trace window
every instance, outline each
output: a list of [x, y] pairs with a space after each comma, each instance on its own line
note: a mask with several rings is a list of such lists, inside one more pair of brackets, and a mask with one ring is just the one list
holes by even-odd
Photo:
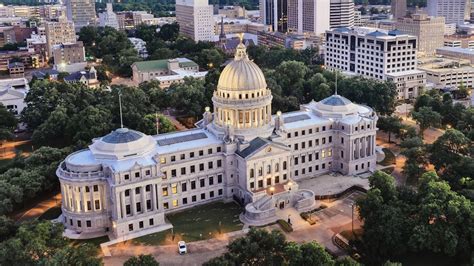
[[214, 196], [214, 191], [211, 191], [210, 194], [210, 198], [213, 198]]
[[271, 172], [271, 165], [267, 165], [267, 174], [270, 174]]
[[152, 218], [150, 219], [149, 220], [149, 225], [152, 226], [154, 225], [154, 219]]
[[200, 187], [204, 187], [205, 185], [205, 179], [200, 179]]
[[169, 203], [168, 202], [164, 202], [163, 204], [163, 208], [165, 209], [169, 209]]
[[135, 172], [135, 176], [136, 178], [140, 177], [140, 172]]
[[140, 187], [136, 187], [135, 190], [135, 194], [140, 194]]
[[322, 144], [324, 145], [326, 142], [326, 138], [322, 138]]
[[221, 152], [221, 147], [217, 147], [217, 152]]
[[191, 182], [191, 189], [196, 189], [196, 181], [194, 180], [192, 181]]
[[183, 183], [181, 184], [182, 188], [182, 192], [186, 192], [187, 190], [187, 183]]
[[213, 169], [213, 162], [211, 161], [212, 162], [208, 162], [208, 169]]
[[184, 160], [185, 158], [185, 154], [181, 154], [180, 157], [181, 160]]
[[87, 210], [90, 210], [88, 211], [92, 210], [92, 206], [91, 201], [87, 201]]
[[131, 209], [130, 205], [126, 205], [126, 215], [130, 215], [131, 213]]
[[267, 178], [266, 186], [267, 184], [267, 186], [271, 186], [272, 181], [271, 178]]
[[255, 186], [254, 182], [250, 182], [250, 188], [253, 189], [254, 189]]
[[332, 136], [329, 136], [328, 142], [331, 143], [332, 143]]
[[176, 169], [172, 169], [171, 172], [171, 177], [176, 177]]
[[344, 139], [345, 138], [341, 137], [341, 144], [344, 144]]
[[326, 131], [326, 126], [323, 126], [322, 129], [322, 131]]
[[222, 183], [222, 176], [220, 173], [217, 177], [218, 181], [218, 183]]
[[221, 189], [218, 190], [218, 195], [222, 195], [223, 194], [223, 190]]
[[160, 162], [161, 164], [165, 164], [166, 162], [166, 157], [160, 157]]
[[146, 192], [150, 192], [151, 190], [151, 185], [146, 185], [145, 188]]
[[172, 201], [172, 206], [174, 207], [178, 207], [178, 200], [176, 199]]
[[171, 160], [172, 162], [176, 161], [176, 157], [173, 155], [172, 157], [171, 155]]
[[222, 167], [222, 160], [217, 160], [217, 167]]
[[144, 226], [144, 225], [143, 221], [140, 221], [139, 224], [139, 228], [143, 228]]
[[294, 160], [294, 164], [297, 165], [298, 165], [298, 157], [295, 157]]
[[125, 174], [124, 177], [125, 180], [129, 180], [129, 174]]
[[209, 149], [208, 150], [208, 154], [212, 154], [212, 148], [211, 148]]
[[203, 150], [200, 150], [199, 152], [199, 156], [203, 156], [204, 153]]
[[200, 199], [203, 200], [205, 199], [205, 193], [201, 193]]
[[151, 204], [151, 200], [147, 200], [146, 203], [146, 208], [147, 210], [151, 210], [152, 208]]
[[139, 202], [137, 203], [136, 204], [136, 208], [137, 212], [141, 212], [141, 203]]
[[194, 152], [190, 152], [190, 153], [189, 157], [192, 158], [194, 158], [195, 155]]
[[168, 196], [168, 188], [167, 187], [163, 187], [162, 190], [163, 197], [164, 196]]
[[195, 194], [193, 197], [192, 195], [192, 202], [196, 202], [197, 198]]
[[173, 183], [171, 186], [172, 190], [172, 194], [177, 194], [178, 190], [177, 192], [177, 183]]
[[190, 168], [190, 173], [195, 173], [195, 165], [191, 165]]
[[263, 186], [263, 180], [259, 180], [258, 183], [258, 188], [262, 188]]
[[98, 210], [100, 209], [100, 201], [99, 200], [95, 200], [95, 209]]
[[187, 202], [187, 198], [183, 198], [182, 201], [183, 205], [185, 205], [189, 202]]
[[298, 150], [298, 143], [297, 143], [295, 144], [294, 145], [294, 150]]
[[86, 227], [91, 227], [91, 222], [92, 221], [88, 220], [86, 222]]
[[204, 165], [202, 162], [199, 166], [199, 170], [202, 171], [204, 171]]
[[213, 177], [211, 177], [213, 176], [209, 177], [209, 184], [210, 186], [213, 185]]
[[90, 192], [90, 190], [88, 186], [85, 187], [85, 192]]
[[286, 180], [287, 178], [287, 174], [283, 174], [283, 180]]
[[133, 224], [129, 224], [129, 231], [133, 231], [133, 229], [134, 231]]
[[283, 163], [283, 170], [286, 170], [287, 168], [287, 163], [285, 160]]
[[181, 169], [181, 175], [185, 175], [186, 173], [186, 169], [187, 168], [183, 167]]
[[279, 181], [280, 183], [279, 176], [275, 176], [275, 183], [279, 183]]

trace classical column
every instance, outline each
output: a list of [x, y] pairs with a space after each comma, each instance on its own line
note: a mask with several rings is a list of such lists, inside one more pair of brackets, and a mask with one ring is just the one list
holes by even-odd
[[158, 192], [157, 184], [153, 185], [156, 187], [154, 189], [155, 191], [154, 195], [155, 193], [156, 205], [156, 210], [159, 210], [160, 208], [160, 204], [159, 206], [160, 200]]
[[89, 186], [90, 195], [91, 209], [92, 212], [95, 212], [94, 195], [94, 193], [93, 186]]
[[132, 216], [135, 216], [136, 214], [136, 199], [135, 188], [132, 188], [131, 191], [130, 196], [131, 194], [130, 200], [131, 198], [131, 210]]
[[121, 191], [120, 193], [119, 191], [120, 203], [121, 217], [122, 219], [127, 216], [126, 211], [125, 195], [124, 191]]
[[147, 207], [145, 193], [146, 193], [145, 186], [141, 186], [140, 188], [141, 192], [141, 203], [142, 213], [148, 212], [147, 211]]
[[79, 201], [81, 202], [80, 205], [82, 212], [86, 212], [86, 208], [85, 193], [84, 194], [85, 187], [83, 186], [81, 187], [80, 196], [81, 200]]
[[150, 196], [151, 203], [151, 207], [152, 205], [151, 211], [155, 211], [156, 209], [156, 202], [155, 185], [153, 184], [151, 184], [151, 198]]

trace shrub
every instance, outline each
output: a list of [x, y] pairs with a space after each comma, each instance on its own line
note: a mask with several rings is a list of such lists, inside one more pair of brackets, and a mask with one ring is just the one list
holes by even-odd
[[277, 220], [277, 222], [280, 226], [285, 232], [292, 232], [293, 230], [292, 226], [286, 221], [281, 219]]

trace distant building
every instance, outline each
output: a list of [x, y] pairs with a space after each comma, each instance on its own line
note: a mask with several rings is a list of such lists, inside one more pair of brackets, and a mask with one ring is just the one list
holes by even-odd
[[221, 28], [221, 24], [223, 23], [225, 34], [232, 34], [247, 33], [257, 35], [258, 31], [271, 31], [271, 27], [269, 25], [265, 25], [260, 23], [253, 22], [248, 19], [236, 19], [224, 18], [221, 16], [214, 16], [214, 34], [216, 35], [220, 34]]
[[93, 66], [88, 70], [80, 71], [72, 73], [64, 78], [65, 83], [81, 83], [90, 88], [99, 88], [100, 84], [100, 83], [97, 78], [97, 72]]
[[426, 72], [427, 74], [427, 82], [433, 84], [435, 88], [439, 89], [450, 88], [456, 89], [462, 85], [469, 88], [474, 88], [474, 67], [472, 67], [469, 60], [461, 59], [452, 59], [437, 57], [432, 57], [420, 59], [418, 68]]
[[19, 78], [24, 77], [25, 67], [23, 63], [19, 62], [13, 62], [8, 65], [8, 69], [10, 77], [13, 78]]
[[422, 71], [417, 70], [417, 58], [416, 54], [417, 46], [417, 38], [397, 31], [384, 31], [379, 29], [367, 28], [356, 28], [351, 29], [347, 28], [339, 28], [332, 30], [326, 32], [326, 40], [325, 63], [326, 67], [330, 70], [339, 70], [349, 75], [358, 75], [379, 80], [389, 80], [395, 83], [398, 95], [397, 99], [412, 99], [418, 96], [426, 83], [426, 73]]
[[101, 13], [99, 13], [99, 26], [104, 27], [106, 26], [114, 28], [118, 30], [119, 29], [119, 25], [118, 21], [117, 16], [113, 11], [113, 7], [111, 2], [108, 2], [106, 5], [106, 11]]
[[48, 56], [53, 56], [53, 46], [60, 44], [70, 44], [76, 42], [76, 36], [74, 27], [75, 27], [73, 22], [66, 20], [63, 16], [59, 21], [55, 22], [45, 22], [45, 32], [48, 52]]
[[443, 47], [444, 43], [444, 29], [445, 21], [444, 17], [430, 17], [425, 14], [415, 14], [410, 17], [403, 17], [398, 19], [395, 24], [395, 28], [400, 31], [407, 34], [412, 35], [417, 37], [418, 43], [418, 51], [423, 55], [431, 55], [435, 54], [437, 48]]
[[16, 115], [19, 115], [26, 106], [24, 100], [29, 90], [28, 80], [24, 78], [12, 78], [8, 79], [0, 79], [0, 102], [10, 111]]
[[83, 26], [96, 25], [96, 17], [95, 4], [95, 0], [65, 0], [68, 21], [73, 21], [76, 28], [76, 30], [80, 30]]
[[397, 19], [405, 17], [407, 14], [407, 1], [405, 0], [391, 0], [391, 12], [393, 16], [394, 19]]
[[[330, 10], [330, 0], [288, 0], [288, 30], [289, 32], [301, 34], [306, 33], [313, 33], [317, 35], [323, 34], [327, 30], [330, 28], [330, 13], [327, 11]], [[279, 31], [282, 32], [287, 32], [285, 31]]]
[[218, 14], [227, 18], [234, 19], [242, 19], [247, 17], [246, 12], [247, 14], [245, 7], [237, 6], [224, 6], [224, 7], [218, 10]]
[[471, 64], [474, 64], [474, 50], [472, 49], [456, 47], [441, 47], [443, 48], [439, 48], [436, 50], [436, 54], [444, 56], [449, 58], [460, 59], [464, 59], [469, 60]]
[[213, 9], [212, 5], [208, 5], [208, 0], [176, 0], [176, 18], [177, 22], [180, 26], [180, 33], [196, 41], [213, 41], [214, 37], [214, 32]]
[[444, 46], [447, 47], [454, 47], [465, 48], [474, 49], [474, 35], [456, 34], [457, 35], [445, 36], [444, 39]]
[[77, 43], [61, 44], [55, 45], [53, 48], [53, 55], [55, 67], [58, 71], [63, 72], [70, 72], [82, 70], [87, 64], [85, 58], [85, 49], [82, 41], [75, 42]]
[[46, 79], [53, 80], [57, 80], [59, 72], [60, 71], [58, 71], [54, 69], [41, 69], [43, 70], [39, 70], [32, 73], [32, 76], [37, 79], [42, 80]]
[[290, 33], [286, 34], [278, 32], [274, 32], [258, 31], [258, 45], [270, 47], [282, 47], [289, 48], [297, 50], [302, 50], [313, 47], [318, 47], [322, 42], [321, 37], [317, 35], [313, 34], [296, 34]]
[[355, 11], [354, 0], [330, 0], [330, 28], [346, 27], [350, 27], [354, 26], [354, 21]]
[[147, 81], [156, 80], [160, 82], [160, 87], [165, 88], [174, 83], [179, 83], [183, 81], [185, 77], [204, 78], [207, 72], [200, 72], [199, 67], [196, 63], [186, 58], [177, 58], [175, 59], [156, 60], [148, 61], [136, 62], [132, 64], [133, 77], [133, 81], [138, 84]]
[[28, 50], [40, 54], [45, 58], [48, 58], [48, 48], [46, 38], [46, 37], [47, 36], [34, 33], [26, 40]]
[[428, 0], [427, 3], [427, 11], [428, 15], [436, 17], [440, 17], [441, 16], [445, 18], [445, 24], [456, 24], [460, 25], [463, 24], [467, 14], [466, 12], [467, 8], [467, 0]]
[[7, 70], [10, 63], [16, 62], [20, 62], [24, 64], [25, 68], [29, 69], [34, 68], [38, 68], [42, 67], [47, 63], [44, 57], [40, 54], [33, 51], [23, 50], [16, 51], [0, 51], [0, 70]]
[[145, 41], [139, 38], [128, 38], [134, 47], [134, 48], [138, 53], [139, 56], [143, 58], [147, 58], [148, 56], [148, 54]]
[[259, 0], [260, 17], [262, 21], [265, 25], [271, 25], [272, 31], [276, 31], [284, 33], [288, 32], [288, 14], [291, 9], [288, 5], [288, 0]]

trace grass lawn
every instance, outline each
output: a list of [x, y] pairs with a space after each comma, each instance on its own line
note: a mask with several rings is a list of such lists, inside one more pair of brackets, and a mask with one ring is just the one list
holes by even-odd
[[45, 212], [38, 218], [41, 220], [52, 220], [58, 218], [60, 214], [61, 216], [62, 211], [60, 206], [57, 206], [49, 209]]
[[218, 202], [197, 206], [184, 211], [168, 215], [167, 219], [173, 224], [174, 238], [170, 230], [148, 235], [132, 240], [133, 242], [148, 245], [160, 245], [177, 243], [177, 241], [182, 240], [189, 242], [213, 238], [217, 237], [221, 234], [242, 229], [243, 225], [239, 219], [239, 215], [242, 211], [242, 207], [233, 202], [228, 203]]
[[105, 243], [103, 242], [108, 242], [109, 240], [108, 236], [103, 236], [101, 237], [89, 239], [78, 239], [70, 240], [70, 244], [74, 247], [76, 247], [82, 244], [88, 243], [93, 245], [94, 246], [98, 249], [100, 248], [100, 244]]
[[385, 155], [385, 159], [378, 163], [379, 164], [385, 166], [387, 166], [395, 164], [395, 156], [393, 152], [389, 149], [388, 148], [384, 148], [382, 149]]

